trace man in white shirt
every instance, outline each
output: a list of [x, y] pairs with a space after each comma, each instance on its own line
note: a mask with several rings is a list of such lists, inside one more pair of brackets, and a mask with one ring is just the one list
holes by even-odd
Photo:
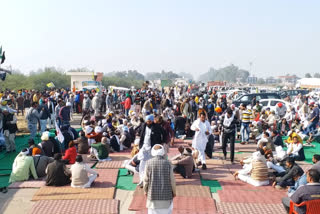
[[[78, 155], [76, 158], [76, 163], [73, 165], [72, 165], [70, 170], [72, 175], [72, 178], [71, 187], [78, 188], [90, 188], [95, 179], [99, 176], [99, 174], [90, 168], [87, 164], [83, 163], [83, 159], [81, 155]], [[89, 177], [88, 175], [89, 173]]]

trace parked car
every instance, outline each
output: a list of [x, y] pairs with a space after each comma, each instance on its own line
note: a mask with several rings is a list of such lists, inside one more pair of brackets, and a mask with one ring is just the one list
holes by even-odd
[[309, 91], [307, 90], [302, 89], [299, 89], [295, 90], [289, 90], [281, 91], [279, 92], [280, 96], [282, 99], [288, 96], [290, 96], [291, 99], [295, 98], [298, 94], [305, 95], [309, 93]]
[[238, 107], [242, 103], [247, 105], [251, 104], [252, 99], [253, 99], [255, 96], [257, 101], [263, 99], [281, 99], [280, 95], [276, 93], [254, 93], [250, 94], [245, 94], [241, 96], [237, 99], [232, 102], [234, 104]]
[[261, 106], [262, 106], [262, 110], [264, 110], [269, 107], [271, 109], [269, 110], [273, 110], [276, 111], [276, 107], [279, 102], [286, 106], [287, 109], [292, 108], [292, 104], [283, 100], [279, 99], [262, 99], [259, 101]]

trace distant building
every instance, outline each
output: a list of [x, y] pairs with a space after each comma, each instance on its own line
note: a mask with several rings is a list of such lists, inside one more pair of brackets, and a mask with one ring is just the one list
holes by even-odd
[[266, 78], [266, 84], [276, 84], [277, 83], [277, 79], [276, 79], [273, 77], [270, 77]]
[[291, 76], [278, 76], [277, 78], [282, 81], [280, 82], [286, 85], [294, 85], [296, 84], [298, 79], [300, 79], [295, 75]]
[[248, 82], [248, 84], [256, 84], [257, 83], [258, 79], [257, 77], [251, 76], [252, 77], [249, 76], [247, 80]]
[[95, 89], [101, 86], [102, 79], [103, 75], [103, 73], [85, 72], [67, 72], [66, 74], [70, 76], [71, 76], [71, 89], [74, 91], [86, 89], [90, 90], [91, 89]]

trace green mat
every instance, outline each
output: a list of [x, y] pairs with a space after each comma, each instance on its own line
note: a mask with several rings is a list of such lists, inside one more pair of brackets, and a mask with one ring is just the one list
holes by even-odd
[[222, 190], [222, 188], [220, 184], [217, 180], [205, 180], [201, 178], [201, 182], [202, 186], [208, 186], [210, 188], [210, 192], [212, 193], [216, 193], [218, 189], [219, 190]]
[[116, 188], [118, 189], [134, 191], [136, 188], [137, 184], [133, 184], [133, 176], [131, 175], [126, 175], [128, 171], [127, 169], [119, 169], [119, 171], [117, 181]]
[[318, 143], [313, 142], [312, 144], [316, 147], [303, 147], [304, 149], [305, 159], [306, 157], [305, 162], [310, 163], [312, 163], [312, 158], [314, 154], [320, 154], [320, 144]]

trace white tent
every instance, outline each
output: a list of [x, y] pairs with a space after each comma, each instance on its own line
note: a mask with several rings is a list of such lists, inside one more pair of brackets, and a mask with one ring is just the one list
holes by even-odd
[[320, 88], [320, 78], [303, 78], [299, 80], [298, 79], [296, 87], [307, 88]]

